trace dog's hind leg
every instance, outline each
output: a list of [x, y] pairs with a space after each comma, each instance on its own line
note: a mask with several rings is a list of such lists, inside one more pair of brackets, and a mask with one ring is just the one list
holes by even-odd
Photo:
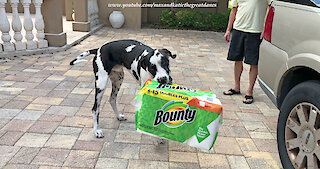
[[99, 126], [99, 118], [100, 106], [103, 95], [106, 88], [107, 83], [109, 79], [109, 77], [108, 73], [104, 70], [102, 64], [101, 59], [99, 56], [94, 58], [93, 65], [95, 76], [95, 100], [94, 105], [92, 109], [93, 114], [94, 126], [94, 133], [98, 139], [99, 138], [105, 137], [103, 135], [103, 133]]
[[123, 68], [122, 66], [115, 66], [112, 70], [110, 74], [110, 79], [112, 83], [112, 89], [111, 94], [109, 100], [109, 101], [114, 112], [116, 116], [119, 121], [123, 121], [126, 120], [126, 119], [123, 114], [120, 114], [117, 108], [116, 101], [118, 92], [119, 92], [121, 85], [122, 84], [124, 75]]
[[92, 109], [93, 114], [94, 126], [94, 132], [97, 138], [102, 138], [103, 136], [104, 138], [103, 133], [99, 126], [99, 120], [100, 106], [103, 94], [104, 94], [105, 88], [104, 89], [100, 88], [97, 88], [96, 86], [95, 91], [95, 101], [94, 105]]

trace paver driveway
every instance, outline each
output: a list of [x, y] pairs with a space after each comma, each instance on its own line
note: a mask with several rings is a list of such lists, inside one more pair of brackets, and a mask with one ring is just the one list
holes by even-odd
[[[9, 168], [126, 168], [239, 168], [277, 168], [281, 167], [277, 153], [276, 142], [276, 124], [278, 112], [257, 84], [255, 88], [255, 103], [251, 105], [242, 104], [242, 96], [223, 96], [222, 91], [232, 87], [233, 73], [232, 64], [225, 59], [227, 53], [228, 45], [223, 41], [223, 33], [190, 31], [144, 29], [134, 30], [104, 28], [68, 51], [53, 54], [30, 56], [14, 58], [10, 61], [0, 63], [0, 167]], [[95, 138], [92, 129], [91, 109], [94, 98], [94, 77], [92, 71], [92, 56], [88, 57], [90, 62], [78, 64], [72, 67], [67, 64], [83, 51], [98, 47], [106, 42], [121, 39], [134, 39], [142, 42], [154, 48], [166, 48], [177, 54], [177, 58], [171, 61], [171, 68], [174, 82], [185, 86], [199, 88], [213, 91], [222, 102], [224, 109], [224, 122], [213, 150], [208, 152], [170, 141], [166, 145], [157, 146], [153, 144], [154, 138], [136, 133], [134, 122], [134, 108], [130, 103], [139, 88], [134, 79], [126, 72], [125, 79], [118, 97], [118, 109], [128, 117], [128, 121], [124, 122], [117, 121], [107, 100], [110, 93], [110, 85], [102, 101], [101, 126], [106, 136], [102, 139]], [[248, 81], [247, 66], [242, 81], [242, 91], [244, 94]]]

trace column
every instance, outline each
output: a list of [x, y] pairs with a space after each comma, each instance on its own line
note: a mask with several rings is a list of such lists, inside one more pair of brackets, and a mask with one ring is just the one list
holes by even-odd
[[0, 0], [0, 31], [2, 32], [2, 36], [1, 37], [3, 41], [3, 51], [7, 52], [12, 51], [14, 51], [14, 45], [9, 41], [11, 41], [11, 37], [9, 33], [10, 29], [10, 24], [7, 17], [5, 9], [5, 3], [7, 3], [7, 0]]
[[90, 31], [90, 22], [88, 20], [88, 0], [76, 0], [75, 2], [74, 0], [75, 18], [75, 22], [73, 24], [73, 31], [79, 31], [86, 32]]
[[48, 42], [49, 46], [60, 47], [66, 45], [67, 41], [66, 38], [66, 34], [63, 30], [63, 23], [62, 18], [63, 12], [62, 5], [63, 1], [59, 0], [44, 0], [44, 1], [41, 8], [44, 21], [45, 25], [44, 31], [45, 33], [45, 38]]
[[45, 38], [44, 29], [44, 22], [43, 17], [41, 11], [41, 6], [43, 2], [42, 0], [32, 0], [34, 4], [36, 12], [35, 17], [35, 27], [37, 31], [36, 38], [37, 36], [38, 42], [38, 48], [44, 48], [48, 47], [48, 41], [43, 38]]
[[23, 25], [26, 32], [25, 39], [26, 37], [27, 43], [27, 49], [36, 49], [37, 47], [37, 43], [33, 40], [34, 38], [33, 31], [32, 33], [33, 27], [33, 22], [30, 13], [30, 9], [29, 9], [31, 2], [31, 0], [22, 0], [22, 2], [24, 9], [24, 21]]
[[12, 9], [12, 13], [13, 17], [12, 18], [12, 28], [14, 31], [14, 35], [13, 37], [15, 41], [14, 43], [15, 47], [15, 50], [24, 50], [26, 49], [26, 45], [25, 42], [22, 42], [23, 37], [21, 33], [22, 28], [22, 24], [20, 18], [18, 14], [18, 6], [19, 0], [10, 0]]
[[69, 21], [73, 21], [72, 15], [73, 11], [73, 6], [74, 0], [65, 0], [65, 8], [66, 12], [65, 10], [66, 16], [66, 20]]
[[94, 0], [93, 4], [94, 12], [93, 16], [94, 18], [94, 26], [99, 24], [99, 9], [97, 0]]

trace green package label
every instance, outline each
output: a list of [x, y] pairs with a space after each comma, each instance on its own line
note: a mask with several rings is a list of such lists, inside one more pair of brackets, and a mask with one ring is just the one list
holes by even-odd
[[210, 92], [194, 89], [190, 89], [174, 84], [170, 85], [166, 84], [167, 85], [160, 84], [152, 80], [148, 80], [135, 99], [139, 102], [135, 120], [136, 122], [136, 127], [138, 131], [155, 135], [172, 140], [189, 144], [189, 145], [201, 148], [210, 149], [215, 139], [218, 129], [222, 122], [221, 114], [222, 112], [222, 107], [220, 101], [216, 99], [214, 94]]
[[210, 134], [210, 133], [206, 126], [202, 127], [201, 125], [198, 129], [196, 136], [198, 141], [199, 141], [200, 144], [205, 138], [207, 138]]

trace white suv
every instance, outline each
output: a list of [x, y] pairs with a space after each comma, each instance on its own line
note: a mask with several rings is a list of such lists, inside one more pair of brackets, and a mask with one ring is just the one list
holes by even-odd
[[264, 39], [260, 48], [259, 73], [259, 82], [261, 87], [273, 102], [280, 110], [278, 121], [277, 132], [278, 149], [282, 164], [284, 168], [320, 168], [320, 0], [275, 0], [268, 14], [266, 19]]

